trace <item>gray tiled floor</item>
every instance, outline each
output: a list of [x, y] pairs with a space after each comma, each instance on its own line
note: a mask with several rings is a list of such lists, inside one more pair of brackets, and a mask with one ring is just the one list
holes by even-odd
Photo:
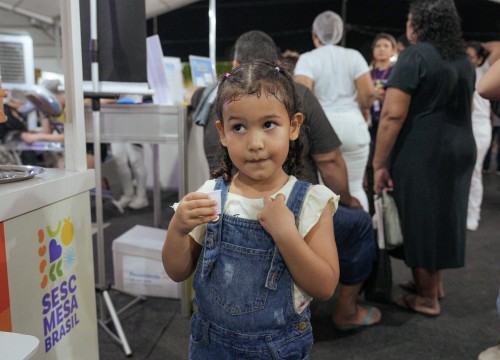
[[[384, 316], [380, 325], [353, 333], [340, 333], [331, 326], [330, 319], [335, 298], [325, 303], [312, 304], [315, 341], [311, 359], [358, 359], [362, 360], [395, 359], [458, 360], [475, 359], [482, 350], [500, 341], [500, 321], [496, 312], [495, 302], [499, 289], [500, 279], [500, 177], [493, 174], [484, 176], [485, 192], [481, 224], [477, 232], [468, 232], [467, 257], [466, 268], [450, 270], [445, 273], [446, 298], [442, 301], [442, 316], [432, 319], [403, 311], [392, 305], [378, 305]], [[189, 320], [181, 315], [179, 301], [159, 298], [148, 298], [145, 302], [135, 305], [121, 316], [121, 321], [133, 351], [130, 359], [187, 359], [187, 352], [189, 333]], [[108, 281], [112, 280], [111, 241], [136, 224], [152, 226], [152, 208], [136, 211], [129, 210], [121, 216], [108, 201], [104, 207], [104, 221], [112, 223], [105, 231]], [[127, 359], [120, 346], [99, 328], [100, 359]], [[393, 261], [393, 274], [395, 283], [409, 277], [409, 270], [400, 261]], [[162, 200], [165, 221], [162, 225], [165, 229], [172, 212], [168, 206], [175, 198], [175, 193], [167, 191]], [[112, 291], [112, 299], [117, 308], [131, 299], [120, 293]], [[400, 291], [395, 287], [395, 294]]]

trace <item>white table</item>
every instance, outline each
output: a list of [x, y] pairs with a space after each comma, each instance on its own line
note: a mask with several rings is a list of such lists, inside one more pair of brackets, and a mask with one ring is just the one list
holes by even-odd
[[[40, 344], [34, 357], [41, 360], [70, 359], [98, 359], [97, 321], [95, 295], [89, 190], [95, 186], [94, 170], [73, 171], [60, 169], [47, 169], [44, 173], [23, 181], [0, 184], [0, 260], [0, 331], [6, 331], [0, 342], [0, 359], [14, 359], [5, 355], [3, 342], [14, 344], [4, 338], [12, 333], [28, 334], [39, 339]], [[29, 348], [23, 345], [14, 347], [21, 351]], [[69, 311], [61, 312], [64, 307]]]
[[[100, 106], [99, 115], [99, 138], [101, 143], [123, 142], [134, 143], [147, 143], [152, 144], [153, 152], [154, 194], [154, 227], [160, 227], [161, 217], [161, 197], [159, 173], [159, 157], [158, 144], [177, 144], [179, 161], [178, 186], [178, 198], [181, 199], [186, 193], [188, 188], [187, 163], [187, 138], [188, 134], [187, 111], [186, 106], [176, 106], [152, 104], [106, 104]], [[179, 286], [181, 301], [181, 313], [185, 316], [189, 316], [191, 312], [190, 301], [190, 287], [183, 281]], [[85, 107], [85, 118], [86, 138], [87, 142], [94, 142], [94, 121], [92, 107]], [[96, 169], [100, 164], [96, 163]]]
[[[100, 139], [102, 143], [122, 142], [135, 143], [148, 143], [153, 145], [154, 197], [154, 225], [159, 228], [161, 219], [161, 196], [159, 176], [158, 144], [177, 144], [179, 157], [178, 190], [179, 199], [185, 195], [187, 188], [187, 171], [186, 167], [187, 139], [186, 106], [172, 106], [152, 104], [107, 104], [100, 107]], [[88, 106], [85, 110], [85, 118], [86, 138], [87, 142], [94, 142], [92, 109]]]

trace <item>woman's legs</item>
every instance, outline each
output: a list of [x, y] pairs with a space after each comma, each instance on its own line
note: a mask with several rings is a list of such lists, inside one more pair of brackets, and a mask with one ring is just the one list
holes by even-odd
[[353, 150], [348, 150], [344, 151], [343, 146], [341, 148], [342, 154], [344, 158], [348, 175], [349, 190], [352, 196], [356, 197], [360, 202], [366, 212], [369, 212], [368, 198], [364, 189], [363, 184], [365, 172], [369, 154], [369, 144]]
[[147, 177], [146, 168], [144, 163], [143, 146], [136, 144], [127, 144], [127, 149], [128, 157], [130, 165], [136, 184], [135, 195], [132, 200], [128, 206], [133, 209], [138, 209], [143, 208], [149, 205], [146, 193], [146, 187]]
[[434, 271], [430, 271], [424, 268], [413, 268], [412, 270], [417, 292], [415, 295], [411, 294], [407, 294], [394, 300], [400, 306], [425, 315], [432, 316], [436, 316], [440, 314], [441, 310], [439, 300], [439, 294], [443, 292], [442, 283], [442, 270]]
[[377, 324], [381, 319], [381, 313], [376, 307], [366, 307], [358, 304], [358, 297], [363, 283], [352, 285], [339, 284], [339, 291], [332, 319], [335, 326], [341, 329], [345, 327], [367, 326]]
[[134, 193], [132, 181], [132, 174], [129, 167], [128, 162], [128, 156], [126, 146], [128, 145], [124, 143], [111, 143], [111, 149], [116, 166], [118, 175], [123, 189], [123, 195], [131, 199]]
[[349, 112], [338, 112], [326, 113], [329, 120], [342, 143], [341, 150], [346, 166], [348, 175], [349, 190], [352, 196], [356, 197], [361, 203], [365, 212], [369, 211], [368, 199], [363, 186], [364, 177], [370, 149], [370, 136], [367, 125], [360, 111], [357, 110]]
[[477, 230], [480, 217], [480, 211], [483, 195], [482, 172], [483, 162], [491, 142], [491, 128], [490, 124], [487, 124], [479, 126], [473, 124], [474, 137], [475, 139], [477, 150], [477, 154], [476, 163], [473, 171], [469, 196], [467, 222], [467, 229], [473, 231]]

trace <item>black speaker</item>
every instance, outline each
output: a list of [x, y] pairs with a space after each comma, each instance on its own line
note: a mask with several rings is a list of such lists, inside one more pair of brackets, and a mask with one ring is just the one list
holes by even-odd
[[[99, 73], [99, 81], [104, 92], [112, 91], [129, 93], [133, 92], [134, 83], [140, 87], [147, 86], [146, 16], [144, 0], [97, 0], [97, 34], [98, 54], [97, 58]], [[90, 30], [91, 21], [90, 8], [90, 0], [80, 0], [80, 12], [83, 74], [84, 86], [84, 91], [92, 91], [91, 85], [92, 77], [91, 71], [92, 57], [92, 44]], [[105, 84], [115, 84], [111, 88]]]

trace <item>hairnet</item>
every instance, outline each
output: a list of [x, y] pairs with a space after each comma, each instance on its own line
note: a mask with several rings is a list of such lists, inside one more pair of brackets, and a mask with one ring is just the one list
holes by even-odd
[[341, 39], [343, 34], [343, 21], [339, 15], [332, 11], [326, 11], [319, 14], [315, 19], [313, 23], [313, 31], [318, 37], [321, 42], [326, 45], [329, 44], [334, 45], [338, 43]]

